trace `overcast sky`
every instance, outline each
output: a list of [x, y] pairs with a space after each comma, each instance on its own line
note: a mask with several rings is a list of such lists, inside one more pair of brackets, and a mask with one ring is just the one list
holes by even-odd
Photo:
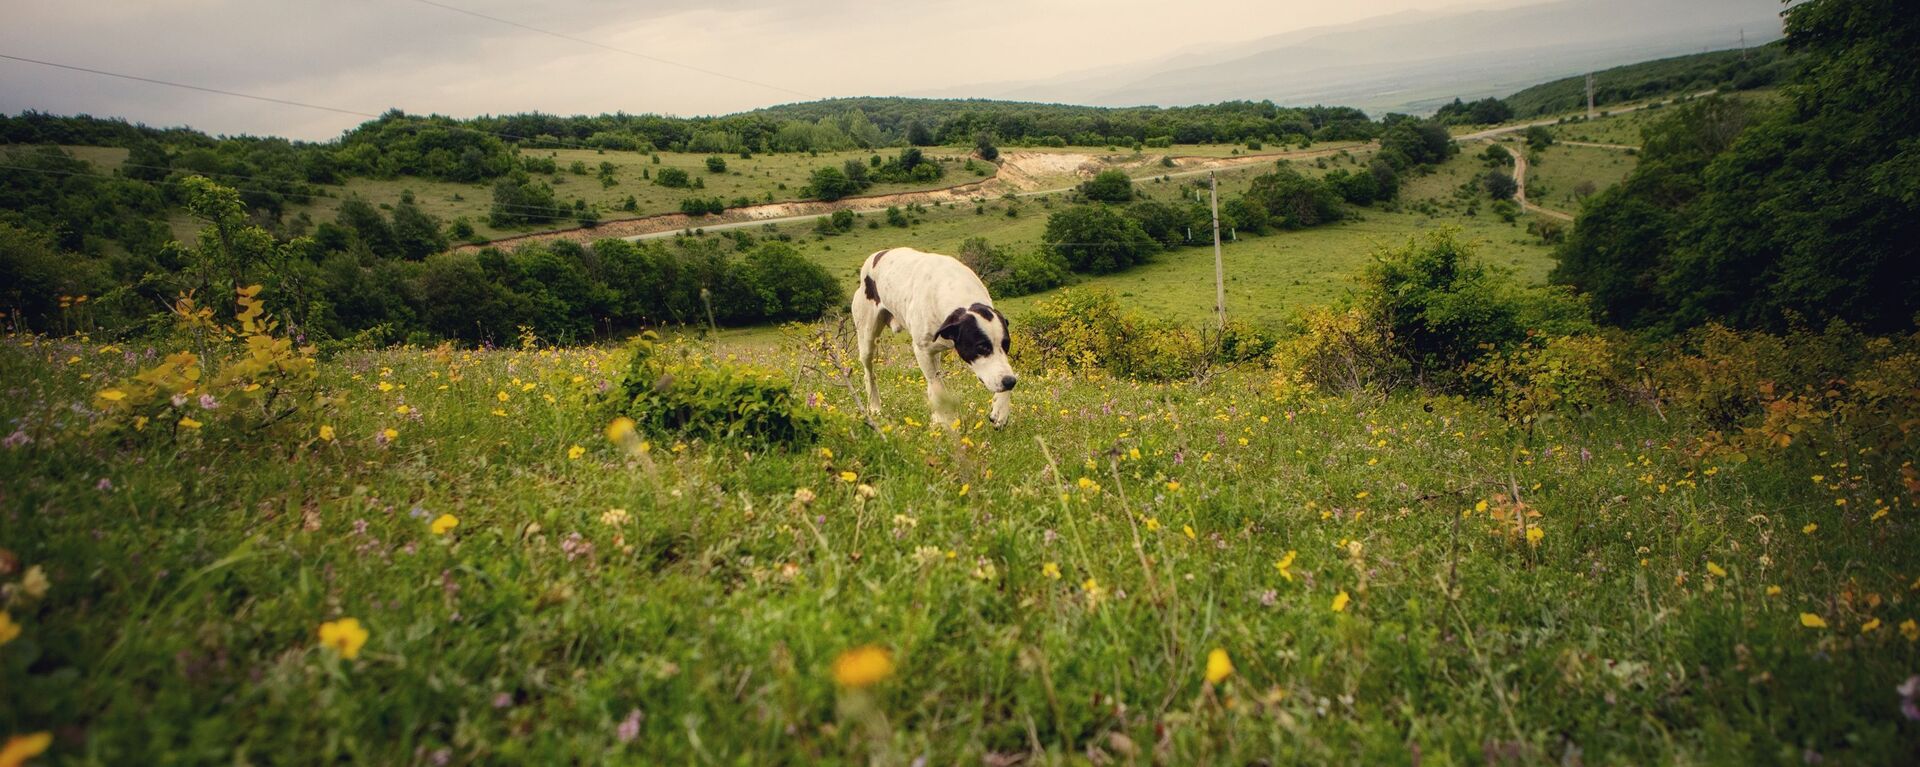
[[[751, 81], [743, 82], [605, 50], [409, 0], [1, 0], [0, 54], [373, 113], [390, 108], [464, 116], [508, 112], [718, 114], [813, 98], [943, 91], [968, 84], [1037, 78], [1097, 66], [1129, 63], [1207, 44], [1236, 41], [1396, 12], [1523, 4], [1521, 0], [1217, 0], [1207, 3], [1203, 23], [1172, 23], [1168, 15], [1194, 8], [1158, 0], [825, 0], [803, 3], [774, 0], [558, 0], [536, 3], [495, 0], [435, 0], [449, 5]], [[154, 125], [187, 125], [212, 132], [267, 134], [328, 139], [365, 118], [127, 81], [0, 59], [0, 110], [120, 116]]]

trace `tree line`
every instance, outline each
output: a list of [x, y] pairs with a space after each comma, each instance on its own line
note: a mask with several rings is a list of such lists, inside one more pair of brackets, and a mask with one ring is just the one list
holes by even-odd
[[[167, 307], [182, 292], [216, 296], [243, 284], [265, 284], [283, 301], [275, 308], [303, 341], [361, 345], [448, 340], [500, 344], [518, 336], [522, 327], [550, 340], [575, 342], [660, 324], [750, 324], [816, 317], [842, 299], [839, 281], [785, 242], [732, 231], [722, 238], [639, 243], [607, 238], [587, 246], [565, 241], [462, 253], [447, 252], [443, 226], [406, 197], [387, 211], [358, 199], [343, 202], [337, 221], [322, 223], [303, 236], [278, 239], [257, 224], [235, 190], [195, 176], [181, 183], [182, 204], [202, 220], [198, 247], [171, 243], [143, 253], [113, 247], [98, 255], [68, 249], [71, 242], [9, 206], [0, 217], [0, 309], [10, 327], [45, 332], [84, 330], [117, 337], [138, 336], [168, 323]], [[153, 186], [133, 184], [117, 191], [154, 194]], [[75, 177], [80, 184], [112, 184], [115, 179]], [[0, 201], [14, 202], [8, 188], [0, 185]]]

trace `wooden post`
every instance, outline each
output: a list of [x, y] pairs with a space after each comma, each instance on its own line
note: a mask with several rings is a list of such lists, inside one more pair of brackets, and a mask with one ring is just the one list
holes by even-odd
[[1220, 328], [1224, 332], [1226, 325], [1226, 309], [1224, 285], [1224, 270], [1222, 256], [1217, 191], [1217, 180], [1211, 171], [1209, 175], [1214, 251], [1214, 260], [1216, 283], [1216, 312]]

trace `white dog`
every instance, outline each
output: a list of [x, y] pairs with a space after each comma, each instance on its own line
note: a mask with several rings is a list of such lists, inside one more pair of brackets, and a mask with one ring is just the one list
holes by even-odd
[[992, 307], [991, 297], [978, 275], [954, 258], [907, 248], [896, 248], [873, 253], [864, 263], [850, 304], [870, 414], [879, 415], [878, 391], [873, 372], [874, 345], [883, 327], [910, 333], [915, 355], [926, 382], [928, 399], [936, 422], [949, 423], [953, 419], [943, 412], [940, 354], [951, 348], [994, 396], [989, 418], [996, 427], [1004, 426], [1011, 414], [1010, 393], [1018, 381], [1009, 362], [1010, 338], [1006, 317]]

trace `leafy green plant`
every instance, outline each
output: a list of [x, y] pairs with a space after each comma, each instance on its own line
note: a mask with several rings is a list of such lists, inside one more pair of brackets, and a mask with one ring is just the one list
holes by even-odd
[[625, 416], [646, 432], [687, 439], [783, 446], [807, 444], [818, 438], [824, 422], [819, 412], [795, 395], [789, 382], [777, 372], [714, 359], [660, 343], [657, 336], [649, 330], [631, 345], [632, 355], [622, 379], [612, 388], [607, 401], [608, 417]]

